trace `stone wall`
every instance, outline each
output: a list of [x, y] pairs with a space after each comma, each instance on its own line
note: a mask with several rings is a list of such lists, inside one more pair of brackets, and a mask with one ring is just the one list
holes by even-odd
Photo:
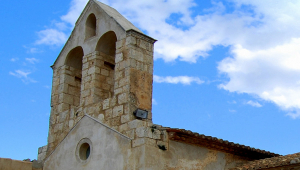
[[0, 170], [42, 170], [41, 164], [35, 162], [25, 161], [14, 160], [5, 158], [0, 158]]
[[169, 146], [167, 150], [158, 149], [156, 143], [155, 145], [148, 143], [145, 147], [146, 152], [145, 155], [146, 159], [145, 160], [145, 169], [166, 170], [180, 170], [184, 169], [193, 170], [227, 170], [236, 166], [236, 165], [248, 161], [245, 158], [226, 153], [219, 151], [206, 148], [173, 141], [169, 141]]

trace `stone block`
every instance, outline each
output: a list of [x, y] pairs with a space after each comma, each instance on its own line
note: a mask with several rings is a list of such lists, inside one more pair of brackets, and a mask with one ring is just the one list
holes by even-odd
[[92, 67], [88, 69], [88, 75], [91, 75], [96, 73], [100, 74], [100, 68], [95, 66], [92, 66]]
[[68, 123], [70, 130], [74, 125], [74, 120], [69, 120], [69, 125]]
[[110, 89], [110, 85], [105, 83], [103, 83], [102, 86], [103, 89], [109, 91]]
[[125, 85], [128, 85], [129, 83], [129, 76], [127, 77], [123, 77], [125, 78], [120, 79], [119, 83], [119, 87], [121, 87]]
[[118, 62], [123, 61], [123, 53], [118, 53], [120, 54], [116, 54], [115, 61], [116, 63], [120, 63]]
[[62, 98], [63, 102], [63, 103], [67, 103], [68, 104], [73, 105], [73, 100], [74, 96], [69, 94], [63, 94], [63, 100]]
[[88, 61], [87, 56], [83, 56], [83, 58], [82, 63], [86, 63]]
[[38, 148], [38, 152], [39, 154], [43, 152], [46, 152], [47, 150], [47, 145], [43, 146]]
[[66, 120], [67, 116], [69, 113], [68, 109], [67, 111], [61, 112], [59, 115], [59, 122], [64, 122]]
[[119, 130], [120, 132], [124, 132], [128, 130], [129, 130], [128, 124], [124, 123], [126, 124], [123, 124], [119, 126]]
[[136, 60], [132, 58], [130, 60], [130, 67], [135, 68], [136, 66]]
[[149, 138], [145, 138], [145, 144], [149, 146], [156, 147], [157, 147], [157, 141], [154, 139]]
[[113, 126], [119, 126], [120, 124], [120, 117], [114, 117], [116, 118], [112, 118], [110, 121], [110, 125]]
[[135, 137], [135, 130], [133, 129], [131, 130], [129, 130], [125, 132], [125, 135], [131, 139], [134, 139]]
[[101, 75], [108, 76], [109, 76], [109, 71], [105, 69], [101, 69]]
[[71, 94], [75, 96], [80, 96], [80, 87], [77, 87], [69, 85], [68, 88], [68, 92], [64, 92], [70, 94]]
[[151, 51], [151, 50], [152, 46], [151, 48], [150, 43], [148, 43], [148, 42], [141, 39], [140, 38], [137, 42], [137, 45], [141, 48], [146, 50]]
[[110, 77], [106, 77], [106, 80], [107, 84], [112, 85], [113, 85], [113, 79]]
[[[130, 109], [129, 104], [125, 104], [124, 107], [124, 114], [128, 115], [132, 115], [130, 113]], [[133, 117], [133, 113], [132, 116], [130, 117]]]
[[122, 39], [116, 42], [116, 49], [122, 48], [124, 44], [124, 39]]
[[60, 84], [64, 83], [69, 84], [75, 86], [75, 77], [69, 75], [63, 74], [60, 76]]
[[68, 93], [68, 85], [66, 84], [60, 84], [58, 87], [58, 91], [59, 95], [61, 93]]
[[[101, 60], [97, 58], [97, 59], [94, 60], [94, 65], [98, 67], [103, 67], [104, 63], [103, 60]], [[100, 57], [100, 56], [99, 55], [99, 57]]]
[[151, 75], [153, 75], [153, 65], [149, 65], [148, 69], [148, 73]]
[[86, 97], [90, 95], [91, 95], [91, 93], [90, 89], [88, 89], [81, 92], [81, 97]]
[[132, 51], [134, 59], [140, 62], [144, 62], [144, 56], [142, 52], [136, 51]]
[[91, 81], [92, 79], [90, 75], [86, 75], [88, 76], [83, 77], [83, 79], [82, 83], [85, 83]]
[[126, 45], [135, 45], [137, 42], [136, 38], [131, 36], [127, 37], [126, 38]]
[[139, 139], [132, 140], [132, 147], [135, 147], [140, 146], [144, 144], [145, 144], [145, 139], [143, 138], [137, 138]]
[[134, 120], [129, 122], [128, 124], [130, 129], [135, 129], [141, 127], [146, 126], [147, 122], [140, 120], [136, 119]]
[[142, 138], [143, 137], [147, 137], [147, 127], [140, 127], [136, 129], [136, 133], [137, 137]]
[[122, 115], [121, 118], [121, 123], [125, 123], [130, 121], [130, 115]]
[[52, 143], [56, 140], [55, 139], [53, 135], [48, 135], [48, 143]]
[[82, 77], [84, 77], [88, 76], [88, 69], [84, 70], [82, 72]]
[[121, 93], [123, 94], [119, 94], [118, 97], [118, 104], [123, 104], [127, 102], [128, 102], [128, 98], [126, 93]]
[[59, 103], [59, 96], [57, 95], [52, 95], [51, 98], [51, 106], [56, 105]]
[[62, 103], [58, 105], [57, 110], [58, 112], [62, 112], [68, 110], [69, 110], [70, 106], [68, 105], [70, 104]]
[[[101, 75], [97, 73], [91, 75], [91, 79], [95, 81], [102, 81], [103, 79], [105, 79], [104, 75], [103, 77], [101, 77]], [[102, 78], [102, 79], [101, 79]]]
[[97, 118], [99, 120], [97, 121], [104, 122], [104, 114], [99, 114]]
[[116, 106], [117, 100], [117, 98], [115, 96], [111, 98], [110, 107], [112, 107]]
[[118, 80], [124, 77], [124, 70], [120, 70], [116, 72], [115, 73], [115, 80]]
[[108, 109], [106, 110], [105, 111], [105, 118], [106, 120], [111, 118], [112, 116], [112, 109]]
[[80, 100], [79, 95], [78, 97], [74, 97], [73, 100], [73, 105], [75, 106], [79, 106], [80, 104]]
[[110, 99], [106, 99], [104, 100], [103, 101], [103, 110], [105, 110], [109, 108], [110, 106]]
[[50, 125], [52, 125], [56, 123], [56, 115], [52, 112], [51, 111], [49, 122]]
[[153, 132], [152, 130], [152, 138], [155, 139], [161, 139], [161, 135], [160, 130], [156, 129], [155, 128]]
[[144, 65], [143, 71], [148, 71], [148, 65]]
[[121, 70], [125, 68], [124, 65], [124, 61], [118, 63], [116, 63], [115, 68], [117, 70]]
[[62, 130], [63, 128], [63, 124], [61, 122], [60, 124], [56, 124], [54, 128], [54, 133], [55, 133]]
[[59, 77], [57, 76], [58, 77], [53, 77], [52, 84], [52, 86], [58, 86], [59, 84]]
[[95, 53], [94, 53], [89, 56], [88, 57], [88, 61], [89, 61], [93, 60], [97, 58], [97, 54]]
[[115, 95], [117, 95], [123, 92], [123, 88], [118, 88], [114, 90]]
[[130, 88], [130, 86], [128, 85], [126, 85], [122, 87], [123, 94], [124, 93], [129, 92]]
[[115, 106], [113, 109], [113, 117], [121, 116], [123, 113], [123, 105], [118, 105], [120, 106]]

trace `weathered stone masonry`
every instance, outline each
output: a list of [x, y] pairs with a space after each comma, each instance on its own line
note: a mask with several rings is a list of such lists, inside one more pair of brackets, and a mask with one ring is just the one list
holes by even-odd
[[[47, 154], [49, 154], [67, 134], [70, 130], [80, 119], [85, 114], [87, 114], [128, 136], [133, 139], [135, 138], [135, 128], [140, 127], [136, 125], [130, 121], [136, 120], [133, 113], [137, 108], [149, 111], [148, 120], [144, 120], [152, 125], [152, 101], [153, 61], [153, 45], [155, 40], [133, 30], [126, 31], [126, 38], [117, 41], [115, 34], [111, 31], [103, 35], [100, 39], [96, 47], [95, 52], [83, 55], [82, 47], [76, 47], [69, 52], [64, 66], [57, 68], [53, 67], [54, 76], [53, 77], [53, 87], [51, 104], [52, 108], [51, 112]], [[82, 58], [82, 62], [77, 62], [78, 58]], [[143, 124], [140, 126], [148, 126], [148, 124]], [[108, 41], [116, 41], [107, 43]]]

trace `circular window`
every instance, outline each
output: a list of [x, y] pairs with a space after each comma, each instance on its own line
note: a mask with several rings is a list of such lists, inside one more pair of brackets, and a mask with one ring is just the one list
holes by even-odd
[[79, 162], [83, 163], [87, 163], [87, 162], [91, 156], [92, 150], [92, 144], [90, 140], [91, 139], [83, 138], [85, 139], [81, 139], [77, 146], [76, 151], [76, 157]]

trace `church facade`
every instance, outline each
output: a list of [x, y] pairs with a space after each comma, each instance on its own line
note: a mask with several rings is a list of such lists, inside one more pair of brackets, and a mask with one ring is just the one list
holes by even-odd
[[[94, 170], [98, 169], [109, 170], [243, 170], [253, 169], [284, 170], [300, 169], [300, 153], [284, 156], [192, 132], [187, 130], [165, 127], [152, 123], [153, 54], [154, 44], [156, 40], [144, 34], [114, 9], [96, 0], [89, 0], [85, 8], [76, 23], [74, 29], [65, 45], [52, 67], [53, 71], [53, 80], [51, 98], [51, 111], [49, 123], [48, 145], [39, 148], [38, 160], [42, 165], [39, 169], [48, 170]], [[5, 162], [1, 160], [3, 167]], [[38, 169], [33, 166], [31, 169]]]

